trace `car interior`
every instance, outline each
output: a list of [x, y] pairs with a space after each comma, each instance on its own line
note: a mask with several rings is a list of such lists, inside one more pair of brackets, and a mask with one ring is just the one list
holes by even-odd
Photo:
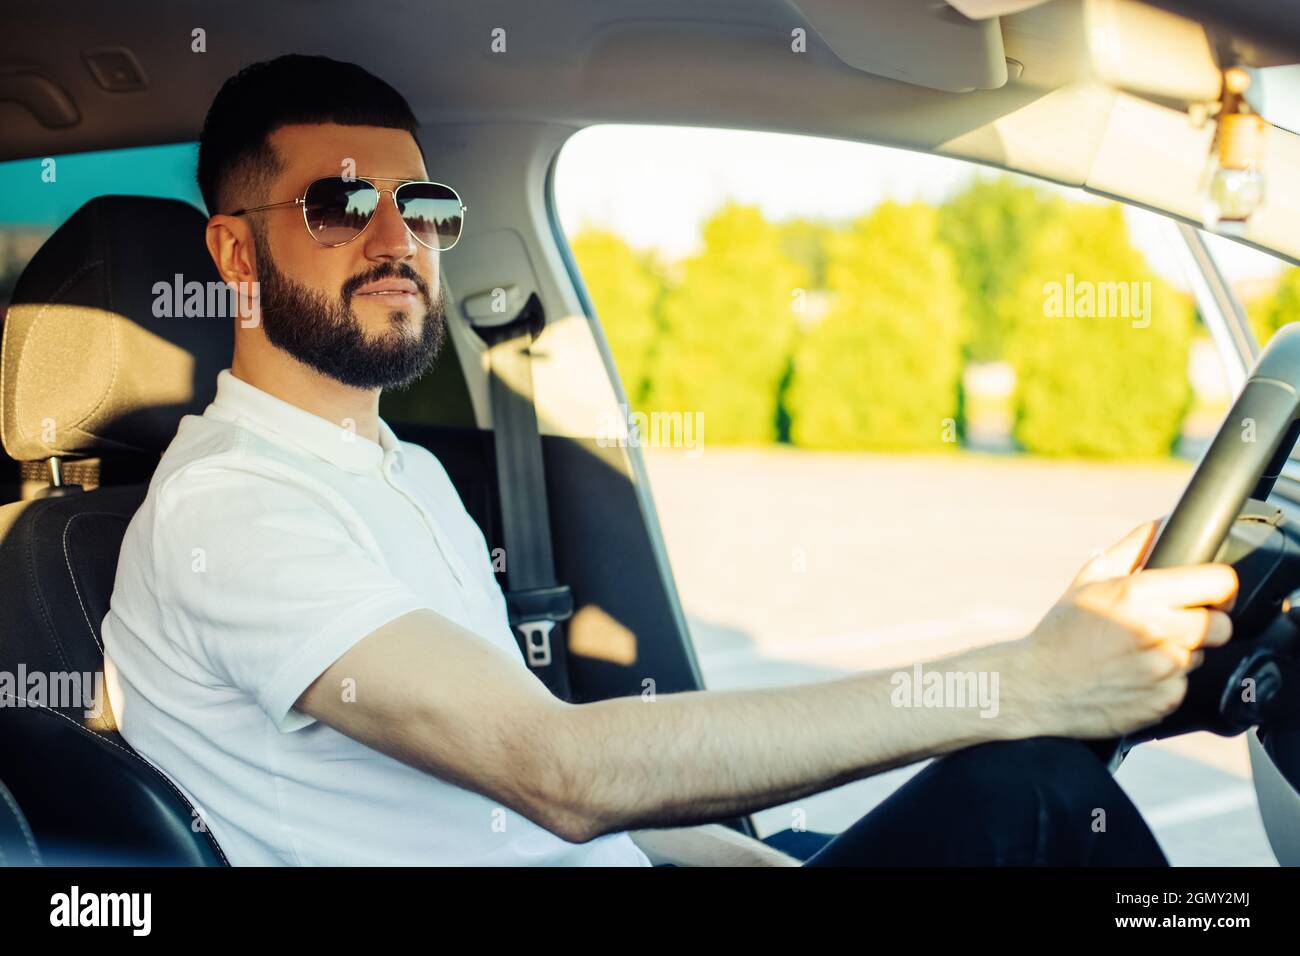
[[[1196, 110], [1217, 100], [1227, 64], [1262, 70], [1300, 62], [1300, 22], [1291, 5], [1254, 0], [1139, 3], [1128, 0], [964, 0], [925, 5], [909, 0], [640, 0], [555, 4], [404, 2], [359, 9], [336, 0], [275, 5], [237, 0], [201, 9], [155, 1], [124, 6], [74, 0], [26, 9], [0, 37], [0, 162], [195, 141], [213, 94], [241, 66], [289, 52], [317, 53], [362, 64], [404, 92], [415, 110], [431, 175], [457, 188], [469, 206], [463, 240], [441, 260], [451, 348], [414, 388], [384, 396], [380, 412], [402, 439], [425, 446], [441, 460], [492, 549], [507, 535], [489, 346], [473, 327], [485, 296], [540, 310], [530, 362], [555, 578], [572, 592], [572, 613], [564, 623], [568, 686], [577, 701], [704, 687], [639, 451], [598, 440], [597, 425], [627, 403], [614, 361], [555, 214], [554, 175], [558, 154], [575, 132], [600, 123], [635, 123], [778, 131], [903, 147], [1039, 177], [1157, 212], [1179, 223], [1200, 222], [1203, 172], [1214, 129]], [[106, 181], [33, 254], [4, 305], [0, 371], [0, 669], [102, 674], [101, 622], [108, 609], [122, 535], [183, 415], [201, 415], [232, 352], [230, 319], [179, 320], [154, 314], [154, 286], [161, 276], [218, 281], [203, 241], [204, 213], [188, 203], [155, 195], [125, 195]], [[117, 734], [111, 713], [13, 704], [0, 708], [0, 862], [222, 866], [226, 858], [183, 795]], [[1237, 237], [1241, 242], [1300, 263], [1300, 127], [1276, 119], [1268, 147], [1269, 199]], [[1300, 735], [1275, 733], [1271, 747], [1252, 743], [1261, 808], [1279, 861], [1300, 862]], [[1261, 583], [1272, 609], [1300, 580]], [[1246, 501], [1243, 492], [1213, 544], [1211, 560]], [[1294, 444], [1293, 409], [1274, 445]], [[1210, 520], [1187, 506], [1180, 528]], [[1222, 489], [1222, 472], [1201, 484]]]

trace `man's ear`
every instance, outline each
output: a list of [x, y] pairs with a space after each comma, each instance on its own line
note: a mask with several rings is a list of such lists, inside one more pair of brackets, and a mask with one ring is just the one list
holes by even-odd
[[209, 218], [205, 233], [205, 241], [211, 257], [222, 280], [239, 288], [241, 284], [253, 283], [257, 278], [254, 239], [250, 225], [240, 217], [218, 214]]

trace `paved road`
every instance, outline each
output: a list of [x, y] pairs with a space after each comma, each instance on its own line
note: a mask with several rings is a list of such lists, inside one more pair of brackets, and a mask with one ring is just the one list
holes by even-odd
[[[1028, 632], [1090, 554], [1171, 507], [1190, 472], [1186, 464], [1095, 465], [976, 455], [892, 456], [711, 448], [698, 457], [656, 449], [646, 455], [671, 561], [709, 688], [765, 686], [829, 679], [855, 670], [893, 668]], [[1199, 734], [1137, 748], [1117, 777], [1143, 812], [1174, 865], [1276, 865], [1262, 827], [1251, 784], [1244, 739]], [[915, 765], [761, 813], [755, 819], [763, 834], [789, 827], [794, 809], [804, 812], [808, 828], [838, 832], [921, 768]]]

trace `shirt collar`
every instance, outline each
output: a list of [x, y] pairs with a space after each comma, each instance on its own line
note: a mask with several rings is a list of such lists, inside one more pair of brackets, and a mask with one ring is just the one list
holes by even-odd
[[237, 377], [227, 368], [218, 372], [216, 397], [204, 412], [205, 416], [229, 421], [245, 419], [345, 470], [359, 474], [379, 473], [386, 460], [401, 470], [404, 455], [400, 441], [383, 418], [378, 419], [379, 444], [358, 434], [352, 429], [344, 427], [274, 396]]

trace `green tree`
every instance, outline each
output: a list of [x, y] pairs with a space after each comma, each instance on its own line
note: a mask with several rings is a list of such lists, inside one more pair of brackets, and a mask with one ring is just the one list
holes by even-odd
[[1002, 300], [1001, 312], [1009, 334], [1007, 352], [1017, 374], [1015, 435], [1025, 450], [1046, 455], [1088, 457], [1140, 457], [1168, 455], [1179, 434], [1192, 394], [1186, 370], [1195, 314], [1189, 301], [1153, 275], [1141, 253], [1130, 242], [1122, 210], [1118, 205], [1069, 204], [1041, 230], [1015, 292]]
[[952, 250], [967, 303], [967, 357], [981, 362], [1002, 358], [1005, 330], [999, 316], [999, 301], [1014, 288], [1036, 235], [1061, 205], [1060, 199], [1032, 186], [1020, 184], [1006, 175], [993, 178], [979, 178], [939, 207], [939, 235]]
[[652, 257], [637, 253], [619, 236], [606, 229], [586, 228], [569, 243], [616, 362], [629, 402], [635, 407], [643, 400], [654, 342], [659, 330], [658, 305], [664, 289], [664, 279]]
[[1261, 296], [1248, 304], [1247, 313], [1258, 342], [1263, 347], [1281, 327], [1292, 322], [1300, 321], [1300, 267], [1291, 267], [1284, 272], [1277, 287], [1268, 295]]
[[663, 301], [663, 335], [654, 354], [646, 407], [666, 412], [703, 413], [705, 441], [726, 444], [766, 443], [777, 438], [778, 391], [789, 360], [796, 327], [793, 305], [809, 276], [783, 250], [779, 231], [757, 208], [728, 202], [712, 215], [703, 228], [704, 250], [684, 262], [680, 282], [671, 285]]
[[963, 296], [950, 250], [938, 239], [938, 215], [931, 206], [885, 203], [830, 238], [828, 245], [828, 287], [834, 298], [826, 317], [805, 335], [797, 352], [787, 398], [794, 444], [822, 449], [917, 449], [955, 447], [962, 355]]

